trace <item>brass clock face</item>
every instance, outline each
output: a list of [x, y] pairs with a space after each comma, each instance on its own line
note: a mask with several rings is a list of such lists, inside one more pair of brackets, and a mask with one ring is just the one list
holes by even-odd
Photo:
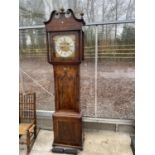
[[53, 41], [54, 39], [54, 43], [55, 49], [56, 57], [60, 57], [64, 58], [73, 57], [75, 56], [75, 35], [56, 35], [55, 37], [54, 35]]

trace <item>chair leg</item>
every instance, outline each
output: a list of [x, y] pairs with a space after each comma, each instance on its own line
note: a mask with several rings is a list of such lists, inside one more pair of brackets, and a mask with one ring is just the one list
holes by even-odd
[[35, 125], [34, 130], [34, 139], [36, 139], [37, 135], [37, 127]]
[[27, 153], [31, 152], [30, 151], [30, 135], [28, 129], [27, 131]]

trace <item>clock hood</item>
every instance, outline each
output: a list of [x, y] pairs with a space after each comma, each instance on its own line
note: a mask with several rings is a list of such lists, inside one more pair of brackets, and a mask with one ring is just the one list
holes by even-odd
[[50, 16], [49, 20], [44, 22], [46, 29], [46, 31], [56, 31], [73, 30], [80, 30], [85, 24], [85, 22], [83, 18], [83, 13], [79, 14], [81, 15], [81, 19], [76, 18], [72, 10], [73, 9], [69, 9], [66, 11], [63, 10], [65, 9], [61, 9], [59, 12], [55, 10], [53, 11], [52, 12]]

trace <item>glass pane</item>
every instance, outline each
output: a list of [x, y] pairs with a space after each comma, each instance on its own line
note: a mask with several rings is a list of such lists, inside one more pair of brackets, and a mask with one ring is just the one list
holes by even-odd
[[70, 8], [75, 11], [74, 12], [77, 17], [80, 17], [80, 13], [83, 12], [86, 23], [99, 22], [104, 22], [118, 20], [125, 20], [134, 19], [134, 13], [135, 1], [133, 0], [82, 0], [32, 0], [20, 0], [19, 3], [19, 20], [20, 26], [41, 25], [43, 25], [43, 21], [45, 21], [49, 19], [50, 15], [53, 10], [58, 10], [63, 7], [66, 9]]
[[81, 101], [81, 106], [82, 114], [85, 116], [89, 116], [94, 117], [95, 115], [95, 88], [94, 86], [95, 80], [94, 76], [95, 72], [95, 64], [94, 66], [95, 58], [95, 38], [95, 28], [93, 27], [84, 27], [85, 38], [84, 43], [84, 60], [80, 66], [81, 70], [80, 71], [80, 88], [81, 86], [80, 92], [81, 98], [80, 103]]
[[53, 66], [49, 64], [48, 65], [46, 53], [45, 34], [44, 29], [34, 29], [32, 30], [20, 30], [20, 91], [36, 92], [37, 106], [37, 110], [49, 110], [53, 111], [55, 110], [54, 105], [54, 85], [53, 70]]
[[112, 118], [130, 119], [134, 119], [134, 83], [135, 79], [134, 74], [134, 56], [135, 52], [134, 35], [134, 24], [119, 24], [121, 25], [116, 25], [98, 26], [99, 45], [98, 48], [98, 78], [97, 83], [98, 81], [98, 90], [97, 92], [98, 96], [97, 101], [98, 99], [97, 108], [97, 117]]
[[[84, 116], [95, 117], [95, 109], [97, 109], [96, 117], [113, 118], [124, 118], [130, 119], [134, 118], [134, 58], [135, 52], [134, 48], [135, 46], [134, 33], [135, 31], [134, 24], [114, 24], [112, 25], [98, 26], [98, 49], [97, 92], [97, 107], [95, 107], [95, 27], [91, 26], [84, 26], [85, 39], [84, 55], [85, 59], [80, 66], [81, 70], [81, 79], [80, 83], [81, 91], [81, 109]], [[59, 10], [62, 6], [66, 9], [70, 8], [74, 11], [76, 16], [79, 17], [80, 13], [84, 11], [84, 19], [87, 23], [134, 19], [134, 0], [80, 0], [26, 0], [20, 0], [19, 7], [19, 18], [20, 26], [43, 25], [43, 21], [48, 20], [51, 13], [54, 9]], [[44, 110], [54, 110], [54, 90], [53, 67], [47, 63], [46, 52], [45, 29], [30, 29], [25, 30], [20, 30], [20, 65], [21, 69], [20, 76], [20, 90], [31, 91], [37, 92], [37, 109]]]

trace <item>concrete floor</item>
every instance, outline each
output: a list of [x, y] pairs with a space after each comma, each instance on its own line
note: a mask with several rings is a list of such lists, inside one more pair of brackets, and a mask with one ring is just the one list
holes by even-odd
[[[84, 132], [86, 133], [85, 134], [84, 149], [77, 154], [80, 155], [133, 155], [130, 145], [131, 144], [131, 140], [129, 134], [110, 131], [100, 130], [88, 130]], [[31, 151], [29, 155], [60, 155], [57, 153], [53, 153], [50, 151], [52, 147], [51, 147], [53, 139], [53, 132], [48, 130], [40, 130], [36, 140]], [[20, 146], [20, 155], [26, 155], [26, 151], [25, 146], [21, 145]]]

